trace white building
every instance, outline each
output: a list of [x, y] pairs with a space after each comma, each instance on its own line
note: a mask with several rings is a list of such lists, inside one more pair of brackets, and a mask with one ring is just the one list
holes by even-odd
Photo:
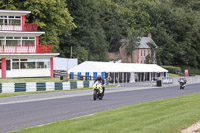
[[0, 78], [13, 77], [37, 77], [44, 76], [53, 77], [53, 57], [59, 55], [59, 53], [52, 53], [52, 45], [39, 45], [39, 36], [45, 33], [46, 32], [37, 31], [37, 24], [31, 24], [25, 23], [25, 15], [26, 15], [32, 12], [28, 11], [22, 11], [4, 10], [0, 10], [0, 66]]

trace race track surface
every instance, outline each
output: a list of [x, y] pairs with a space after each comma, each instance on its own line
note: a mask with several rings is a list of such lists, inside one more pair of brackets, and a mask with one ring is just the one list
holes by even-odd
[[145, 86], [139, 87], [139, 85], [134, 87], [129, 84], [128, 86], [122, 84], [121, 87], [107, 89], [104, 99], [101, 102], [100, 100], [94, 101], [92, 97], [93, 90], [78, 91], [72, 92], [63, 92], [61, 96], [60, 93], [42, 94], [36, 95], [22, 96], [7, 98], [0, 98], [0, 133], [4, 132], [13, 131], [22, 128], [26, 128], [51, 123], [57, 121], [69, 119], [84, 116], [111, 109], [129, 105], [137, 104], [145, 102], [163, 99], [172, 97], [176, 97], [190, 94], [200, 92], [200, 84], [189, 85], [188, 84], [184, 90], [180, 90], [178, 86], [157, 88], [150, 87], [150, 84]]

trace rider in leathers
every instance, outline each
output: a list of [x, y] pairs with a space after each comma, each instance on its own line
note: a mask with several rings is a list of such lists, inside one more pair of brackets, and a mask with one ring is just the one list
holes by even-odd
[[103, 92], [101, 93], [104, 95], [105, 88], [104, 85], [105, 81], [104, 80], [101, 76], [102, 75], [98, 75], [96, 79], [95, 78], [94, 83], [97, 81], [99, 81], [102, 85]]

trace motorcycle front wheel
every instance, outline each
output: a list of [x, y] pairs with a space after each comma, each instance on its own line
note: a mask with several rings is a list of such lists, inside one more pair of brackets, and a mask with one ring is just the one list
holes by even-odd
[[97, 91], [94, 91], [93, 96], [93, 100], [96, 100], [97, 98]]

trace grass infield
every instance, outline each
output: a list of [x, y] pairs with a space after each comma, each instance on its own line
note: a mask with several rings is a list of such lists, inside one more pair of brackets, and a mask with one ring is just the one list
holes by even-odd
[[[200, 97], [200, 93], [196, 93], [190, 95], [179, 97], [150, 102], [134, 105], [123, 107], [116, 109], [109, 110], [104, 112], [97, 113], [93, 115], [63, 121], [55, 122], [54, 123], [38, 127], [35, 127], [27, 129], [22, 129], [14, 132], [17, 133], [65, 133], [63, 132], [70, 133], [178, 133], [182, 130], [186, 128], [199, 120], [200, 120], [200, 103], [199, 105]], [[105, 100], [101, 102], [106, 102]]]

